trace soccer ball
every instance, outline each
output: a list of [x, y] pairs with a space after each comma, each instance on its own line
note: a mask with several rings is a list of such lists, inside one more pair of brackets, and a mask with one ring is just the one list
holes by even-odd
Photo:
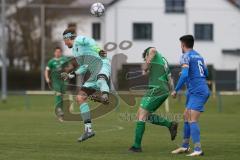
[[105, 11], [105, 8], [103, 4], [101, 3], [94, 3], [93, 5], [92, 3], [90, 10], [91, 14], [97, 17], [99, 17], [103, 15]]

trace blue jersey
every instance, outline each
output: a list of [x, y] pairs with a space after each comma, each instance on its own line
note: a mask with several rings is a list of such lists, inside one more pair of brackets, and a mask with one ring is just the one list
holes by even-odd
[[187, 79], [186, 80], [187, 90], [189, 94], [193, 94], [204, 95], [209, 94], [209, 90], [206, 82], [206, 78], [207, 74], [208, 74], [206, 65], [205, 65], [203, 57], [198, 53], [194, 50], [190, 50], [189, 52], [183, 54], [181, 58], [180, 63], [181, 65], [185, 64], [189, 66], [189, 70]]

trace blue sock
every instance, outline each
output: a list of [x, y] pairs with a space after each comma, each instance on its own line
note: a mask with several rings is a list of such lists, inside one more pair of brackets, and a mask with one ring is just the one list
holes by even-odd
[[97, 81], [97, 85], [100, 89], [101, 92], [105, 92], [109, 93], [109, 87], [105, 79], [98, 79]]
[[187, 148], [189, 148], [189, 144], [190, 136], [191, 132], [190, 134], [190, 126], [188, 122], [184, 122], [183, 135], [183, 140], [182, 147]]
[[201, 151], [200, 136], [200, 130], [199, 126], [197, 122], [192, 122], [191, 124], [190, 122], [191, 134], [192, 140], [194, 144], [194, 151]]

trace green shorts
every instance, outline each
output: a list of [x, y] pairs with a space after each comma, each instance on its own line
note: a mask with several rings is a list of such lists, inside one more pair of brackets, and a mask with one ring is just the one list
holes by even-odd
[[65, 93], [67, 88], [67, 84], [63, 82], [56, 82], [58, 83], [55, 82], [53, 83], [52, 84], [53, 90], [57, 92], [58, 93], [64, 94]]
[[156, 111], [168, 97], [169, 95], [169, 91], [162, 87], [156, 87], [152, 88], [148, 90], [147, 91], [141, 100], [140, 107], [150, 112], [151, 113]]

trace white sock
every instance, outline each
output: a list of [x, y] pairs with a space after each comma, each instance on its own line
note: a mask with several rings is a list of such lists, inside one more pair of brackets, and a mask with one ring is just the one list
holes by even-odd
[[91, 123], [86, 123], [84, 124], [85, 126], [85, 131], [88, 132], [92, 132], [92, 127]]

